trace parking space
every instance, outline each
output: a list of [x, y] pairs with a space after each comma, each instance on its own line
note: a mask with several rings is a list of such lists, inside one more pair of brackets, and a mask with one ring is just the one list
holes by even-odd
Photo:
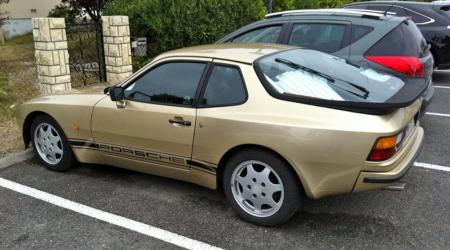
[[[299, 213], [285, 226], [274, 228], [258, 227], [240, 220], [234, 213], [221, 193], [186, 183], [106, 166], [83, 165], [67, 173], [49, 172], [33, 160], [0, 170], [0, 177], [94, 208], [117, 215], [221, 248], [232, 249], [257, 248], [265, 249], [356, 248], [389, 248], [446, 249], [450, 243], [450, 172], [414, 167], [401, 181], [407, 184], [403, 191], [381, 190], [331, 197], [315, 201], [307, 200], [303, 211]], [[71, 248], [96, 249], [100, 248], [177, 249], [175, 245], [88, 216], [0, 187], [0, 249], [44, 248], [48, 249]], [[430, 115], [425, 115], [421, 121], [427, 135], [418, 162], [450, 167], [450, 118]], [[435, 97], [428, 112], [450, 114], [450, 89], [437, 87]], [[436, 86], [450, 86], [450, 72], [439, 71], [435, 75]]]

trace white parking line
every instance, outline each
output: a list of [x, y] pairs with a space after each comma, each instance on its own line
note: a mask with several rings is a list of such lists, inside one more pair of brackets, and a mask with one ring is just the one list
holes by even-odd
[[432, 164], [417, 162], [415, 162], [414, 165], [415, 167], [419, 167], [424, 168], [438, 170], [443, 171], [450, 172], [450, 167], [443, 166]]
[[437, 85], [433, 86], [436, 88], [445, 89], [450, 89], [450, 87], [448, 86], [438, 86], [440, 85], [436, 86]]
[[450, 114], [437, 113], [431, 112], [426, 112], [426, 115], [438, 116], [443, 117], [450, 117]]
[[23, 194], [52, 204], [93, 218], [131, 230], [184, 248], [189, 249], [203, 250], [206, 249], [216, 250], [221, 249], [205, 243], [195, 240], [158, 228], [142, 223], [120, 216], [100, 210], [84, 205], [41, 191], [24, 185], [1, 178], [0, 179], [0, 187], [6, 188]]

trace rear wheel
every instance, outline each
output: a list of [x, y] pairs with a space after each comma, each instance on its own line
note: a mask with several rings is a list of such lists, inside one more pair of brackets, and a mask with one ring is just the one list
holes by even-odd
[[51, 117], [44, 115], [40, 115], [33, 120], [30, 131], [30, 137], [32, 140], [32, 146], [39, 160], [49, 169], [57, 171], [66, 171], [75, 165], [76, 161], [67, 139], [59, 125]]
[[278, 225], [284, 223], [292, 217], [299, 209], [302, 203], [302, 194], [295, 175], [286, 162], [275, 155], [261, 150], [247, 150], [234, 155], [226, 164], [224, 172], [223, 185], [225, 193], [229, 201], [240, 217], [255, 224], [270, 226]]

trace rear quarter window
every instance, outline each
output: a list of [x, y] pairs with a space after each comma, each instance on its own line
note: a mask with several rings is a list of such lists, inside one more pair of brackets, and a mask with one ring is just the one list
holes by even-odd
[[408, 15], [411, 16], [412, 20], [417, 24], [423, 24], [432, 21], [431, 19], [421, 14], [417, 13], [413, 11], [408, 11]]
[[426, 49], [426, 42], [421, 33], [415, 24], [411, 21], [403, 22], [375, 44], [372, 48], [367, 51], [366, 55], [389, 56], [410, 56], [421, 57], [422, 52]]
[[357, 25], [352, 25], [352, 31], [351, 29], [352, 34], [351, 37], [351, 42], [353, 43], [359, 40], [374, 30], [374, 28], [369, 26]]

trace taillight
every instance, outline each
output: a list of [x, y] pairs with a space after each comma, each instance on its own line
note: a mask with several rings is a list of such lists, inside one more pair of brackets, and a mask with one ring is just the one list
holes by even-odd
[[394, 70], [405, 74], [409, 76], [417, 77], [421, 77], [425, 75], [424, 69], [422, 64], [419, 58], [412, 56], [370, 56], [368, 55], [364, 57], [371, 61], [389, 68]]
[[371, 151], [367, 159], [369, 161], [383, 161], [388, 159], [395, 155], [395, 154], [398, 150], [401, 143], [403, 139], [403, 132], [399, 134], [393, 136], [383, 137], [379, 138], [376, 142]]

